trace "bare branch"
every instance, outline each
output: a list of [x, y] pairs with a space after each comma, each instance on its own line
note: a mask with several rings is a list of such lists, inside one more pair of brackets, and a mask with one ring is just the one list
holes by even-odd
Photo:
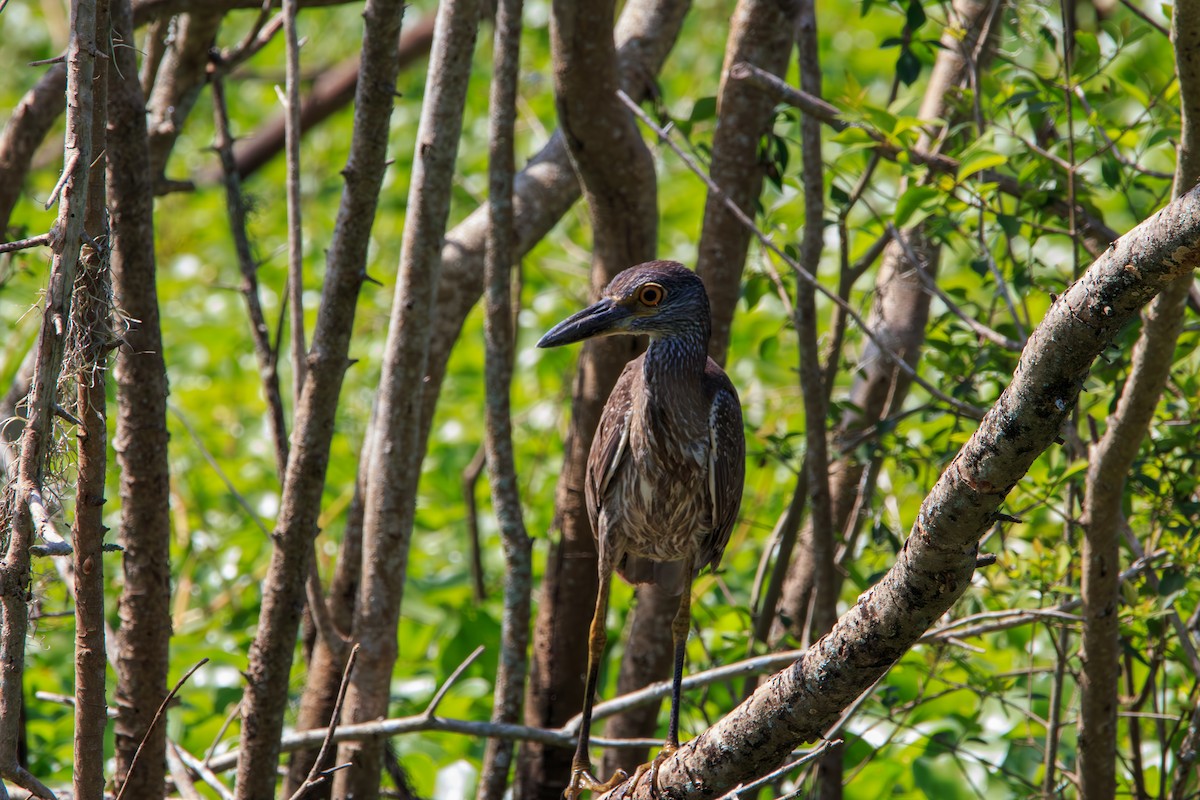
[[[393, 736], [425, 731], [453, 732], [480, 738], [501, 737], [516, 741], [536, 742], [558, 748], [572, 746], [577, 735], [580, 718], [577, 714], [559, 728], [543, 728], [525, 725], [497, 724], [487, 721], [458, 720], [435, 716], [439, 701], [483, 650], [478, 647], [443, 683], [422, 713], [413, 716], [338, 727], [332, 739], [339, 741]], [[804, 651], [792, 650], [752, 658], [685, 676], [682, 688], [688, 691], [705, 686], [778, 669], [795, 661]], [[600, 719], [646, 704], [659, 702], [671, 693], [671, 681], [661, 681], [632, 693], [596, 705], [594, 719]], [[281, 750], [290, 751], [318, 746], [328, 734], [324, 727], [287, 734], [281, 741]], [[602, 747], [644, 748], [661, 744], [657, 739], [616, 740], [593, 737], [593, 742]], [[212, 757], [207, 763], [214, 773], [232, 769], [240, 755], [235, 751]]]
[[299, 0], [282, 0], [286, 49], [286, 78], [284, 98], [286, 159], [286, 187], [288, 259], [288, 273], [287, 292], [290, 317], [293, 378], [293, 397], [298, 399], [304, 383], [305, 367], [305, 333], [303, 291], [303, 239], [301, 209], [301, 185], [300, 141], [302, 132], [300, 122], [301, 105], [299, 84], [300, 78], [299, 51], [300, 47], [296, 28]]
[[[188, 670], [176, 683], [159, 706], [150, 725], [151, 730], [163, 719], [168, 706], [184, 685], [196, 671], [209, 661], [206, 656]], [[129, 772], [133, 773], [143, 748], [140, 745], [130, 765]], [[128, 778], [116, 795], [115, 800], [122, 800], [125, 791], [130, 782]]]
[[45, 246], [51, 244], [52, 238], [50, 234], [42, 234], [37, 236], [24, 239], [0, 243], [0, 254], [14, 252], [35, 247]]
[[56, 387], [60, 375], [83, 236], [92, 155], [96, 37], [96, 8], [92, 0], [74, 0], [71, 7], [71, 30], [67, 64], [67, 91], [70, 98], [65, 139], [62, 199], [55, 227], [54, 255], [37, 344], [33, 376], [27, 408], [27, 422], [22, 435], [16, 480], [4, 493], [4, 503], [12, 522], [0, 572], [0, 778], [26, 789], [38, 797], [53, 799], [53, 793], [18, 763], [18, 751], [28, 613], [26, 597], [31, 578], [29, 553], [35, 533], [28, 501], [30, 492], [41, 485], [53, 426]]
[[[75, 491], [75, 518], [72, 530], [74, 552], [73, 591], [75, 602], [75, 698], [72, 785], [76, 800], [103, 800], [105, 783], [103, 745], [106, 723], [106, 666], [103, 544], [106, 530], [103, 518], [107, 460], [107, 358], [113, 342], [109, 223], [106, 205], [105, 160], [102, 155], [91, 165], [84, 230], [90, 245], [82, 254], [72, 310], [71, 364], [76, 391], [75, 408], [80, 421], [77, 431], [78, 466]], [[94, 66], [91, 151], [97, 155], [105, 153], [108, 110], [109, 59], [103, 58]], [[97, 0], [95, 12], [97, 38], [108, 51], [109, 0]]]
[[118, 611], [115, 703], [120, 713], [114, 725], [116, 757], [115, 786], [140, 800], [162, 799], [165, 787], [161, 769], [129, 774], [138, 750], [154, 764], [164, 763], [166, 744], [166, 728], [153, 726], [154, 710], [168, 690], [171, 625], [170, 520], [166, 374], [159, 313], [153, 212], [155, 175], [150, 160], [145, 105], [133, 43], [133, 22], [129, 0], [118, 0], [113, 6], [114, 68], [110, 73], [109, 114], [110, 135], [123, 146], [109, 148], [107, 177], [113, 236], [112, 263], [114, 299], [128, 320], [114, 368], [117, 405], [113, 447], [120, 470], [121, 513], [118, 539], [124, 549], [121, 565], [123, 582]]
[[[390, 698], [390, 683], [398, 648], [397, 633], [413, 527], [422, 454], [420, 430], [421, 413], [420, 394], [413, 389], [421, 385], [425, 370], [453, 177], [480, 8], [476, 0], [446, 0], [438, 6], [437, 25], [417, 134], [400, 261], [376, 401], [376, 423], [364, 447], [369, 448], [371, 463], [365, 482], [362, 577], [352, 634], [364, 646], [347, 695], [345, 715], [350, 724], [386, 716]], [[335, 776], [333, 794], [368, 800], [378, 797], [384, 743], [378, 740], [341, 745], [336, 761], [353, 765]]]
[[0, 137], [0, 236], [4, 235], [12, 212], [20, 196], [35, 153], [63, 110], [67, 81], [67, 66], [65, 62], [55, 65], [42, 76], [13, 109]]
[[[1116, 796], [1117, 717], [1121, 647], [1118, 610], [1121, 600], [1116, 574], [1120, 561], [1120, 532], [1125, 520], [1123, 508], [1127, 480], [1169, 376], [1193, 278], [1189, 272], [1169, 283], [1142, 314], [1142, 331], [1133, 349], [1132, 363], [1114, 412], [1108, 416], [1106, 431], [1089, 453], [1083, 509], [1085, 534], [1082, 555], [1082, 593], [1084, 612], [1079, 740], [1079, 770], [1082, 793], [1100, 800]], [[1181, 101], [1182, 127], [1174, 190], [1177, 197], [1200, 180], [1200, 68], [1191, 49], [1200, 46], [1200, 2], [1187, 0], [1174, 10], [1173, 29]]]
[[247, 231], [247, 211], [232, 153], [232, 139], [222, 77], [214, 72], [211, 80], [215, 129], [214, 149], [218, 154], [223, 170], [227, 210], [238, 263], [242, 278], [240, 289], [246, 304], [250, 320], [251, 336], [267, 406], [277, 471], [281, 476], [286, 474], [288, 458], [288, 434], [277, 368], [279, 355], [271, 343], [269, 328], [262, 308], [257, 273], [259, 265], [253, 254]]
[[347, 659], [342, 681], [326, 735], [308, 776], [304, 782], [291, 797], [291, 800], [299, 800], [312, 789], [322, 784], [330, 778], [330, 771], [319, 768], [333, 747], [333, 737], [336, 732], [350, 679], [360, 646], [356, 644], [351, 649]]
[[[490, 96], [489, 197], [489, 233], [485, 264], [485, 374], [486, 392], [485, 449], [494, 510], [498, 521], [506, 562], [501, 652], [494, 690], [492, 722], [513, 723], [520, 721], [525, 684], [531, 610], [532, 570], [532, 541], [525, 530], [512, 443], [511, 389], [515, 344], [512, 286], [514, 251], [513, 177], [514, 173], [514, 133], [519, 72], [522, 0], [501, 0], [497, 6], [494, 41], [494, 68]], [[500, 800], [504, 796], [513, 759], [513, 742], [490, 738], [485, 751], [477, 795], [480, 800]]]

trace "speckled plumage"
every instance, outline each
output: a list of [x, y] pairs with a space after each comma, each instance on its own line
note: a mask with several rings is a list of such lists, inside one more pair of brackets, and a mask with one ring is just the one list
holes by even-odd
[[[741, 413], [736, 391], [720, 367], [706, 355], [707, 330], [687, 343], [660, 339], [652, 341], [647, 352], [626, 366], [606, 404], [589, 458], [586, 492], [587, 507], [600, 548], [612, 548], [616, 571], [631, 583], [657, 583], [664, 591], [677, 596], [702, 567], [719, 564], [740, 505], [744, 466], [744, 441]], [[693, 574], [684, 574], [685, 559], [694, 555]]]

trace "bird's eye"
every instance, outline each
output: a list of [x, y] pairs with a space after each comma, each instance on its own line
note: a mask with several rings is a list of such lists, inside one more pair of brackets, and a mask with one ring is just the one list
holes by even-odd
[[647, 283], [639, 288], [637, 295], [639, 302], [646, 306], [653, 307], [659, 305], [665, 297], [666, 293], [664, 288], [660, 284], [654, 283]]

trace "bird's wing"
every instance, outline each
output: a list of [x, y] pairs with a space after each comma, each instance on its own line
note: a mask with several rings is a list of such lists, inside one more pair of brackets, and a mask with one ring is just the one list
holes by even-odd
[[636, 363], [640, 369], [640, 362], [636, 360], [626, 365], [603, 409], [588, 458], [585, 491], [586, 504], [594, 535], [602, 546], [599, 518], [601, 505], [613, 477], [624, 460], [629, 436], [629, 417], [632, 404], [632, 395], [630, 388]]
[[697, 569], [709, 563], [714, 568], [719, 564], [737, 518], [744, 482], [745, 460], [745, 441], [740, 403], [736, 391], [727, 377], [714, 362], [710, 361], [706, 376], [712, 398], [709, 417], [710, 446], [709, 451], [709, 490], [713, 511], [713, 530], [705, 542], [696, 564]]

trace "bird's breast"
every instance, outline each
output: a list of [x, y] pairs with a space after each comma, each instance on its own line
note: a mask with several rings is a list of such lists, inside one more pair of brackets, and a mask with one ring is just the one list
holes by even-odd
[[712, 529], [712, 503], [708, 488], [708, 443], [704, 441], [675, 441], [671, 447], [631, 432], [629, 457], [615, 475], [605, 504], [609, 514], [610, 533], [620, 536], [627, 553], [660, 561], [681, 560], [697, 550], [699, 543]]

